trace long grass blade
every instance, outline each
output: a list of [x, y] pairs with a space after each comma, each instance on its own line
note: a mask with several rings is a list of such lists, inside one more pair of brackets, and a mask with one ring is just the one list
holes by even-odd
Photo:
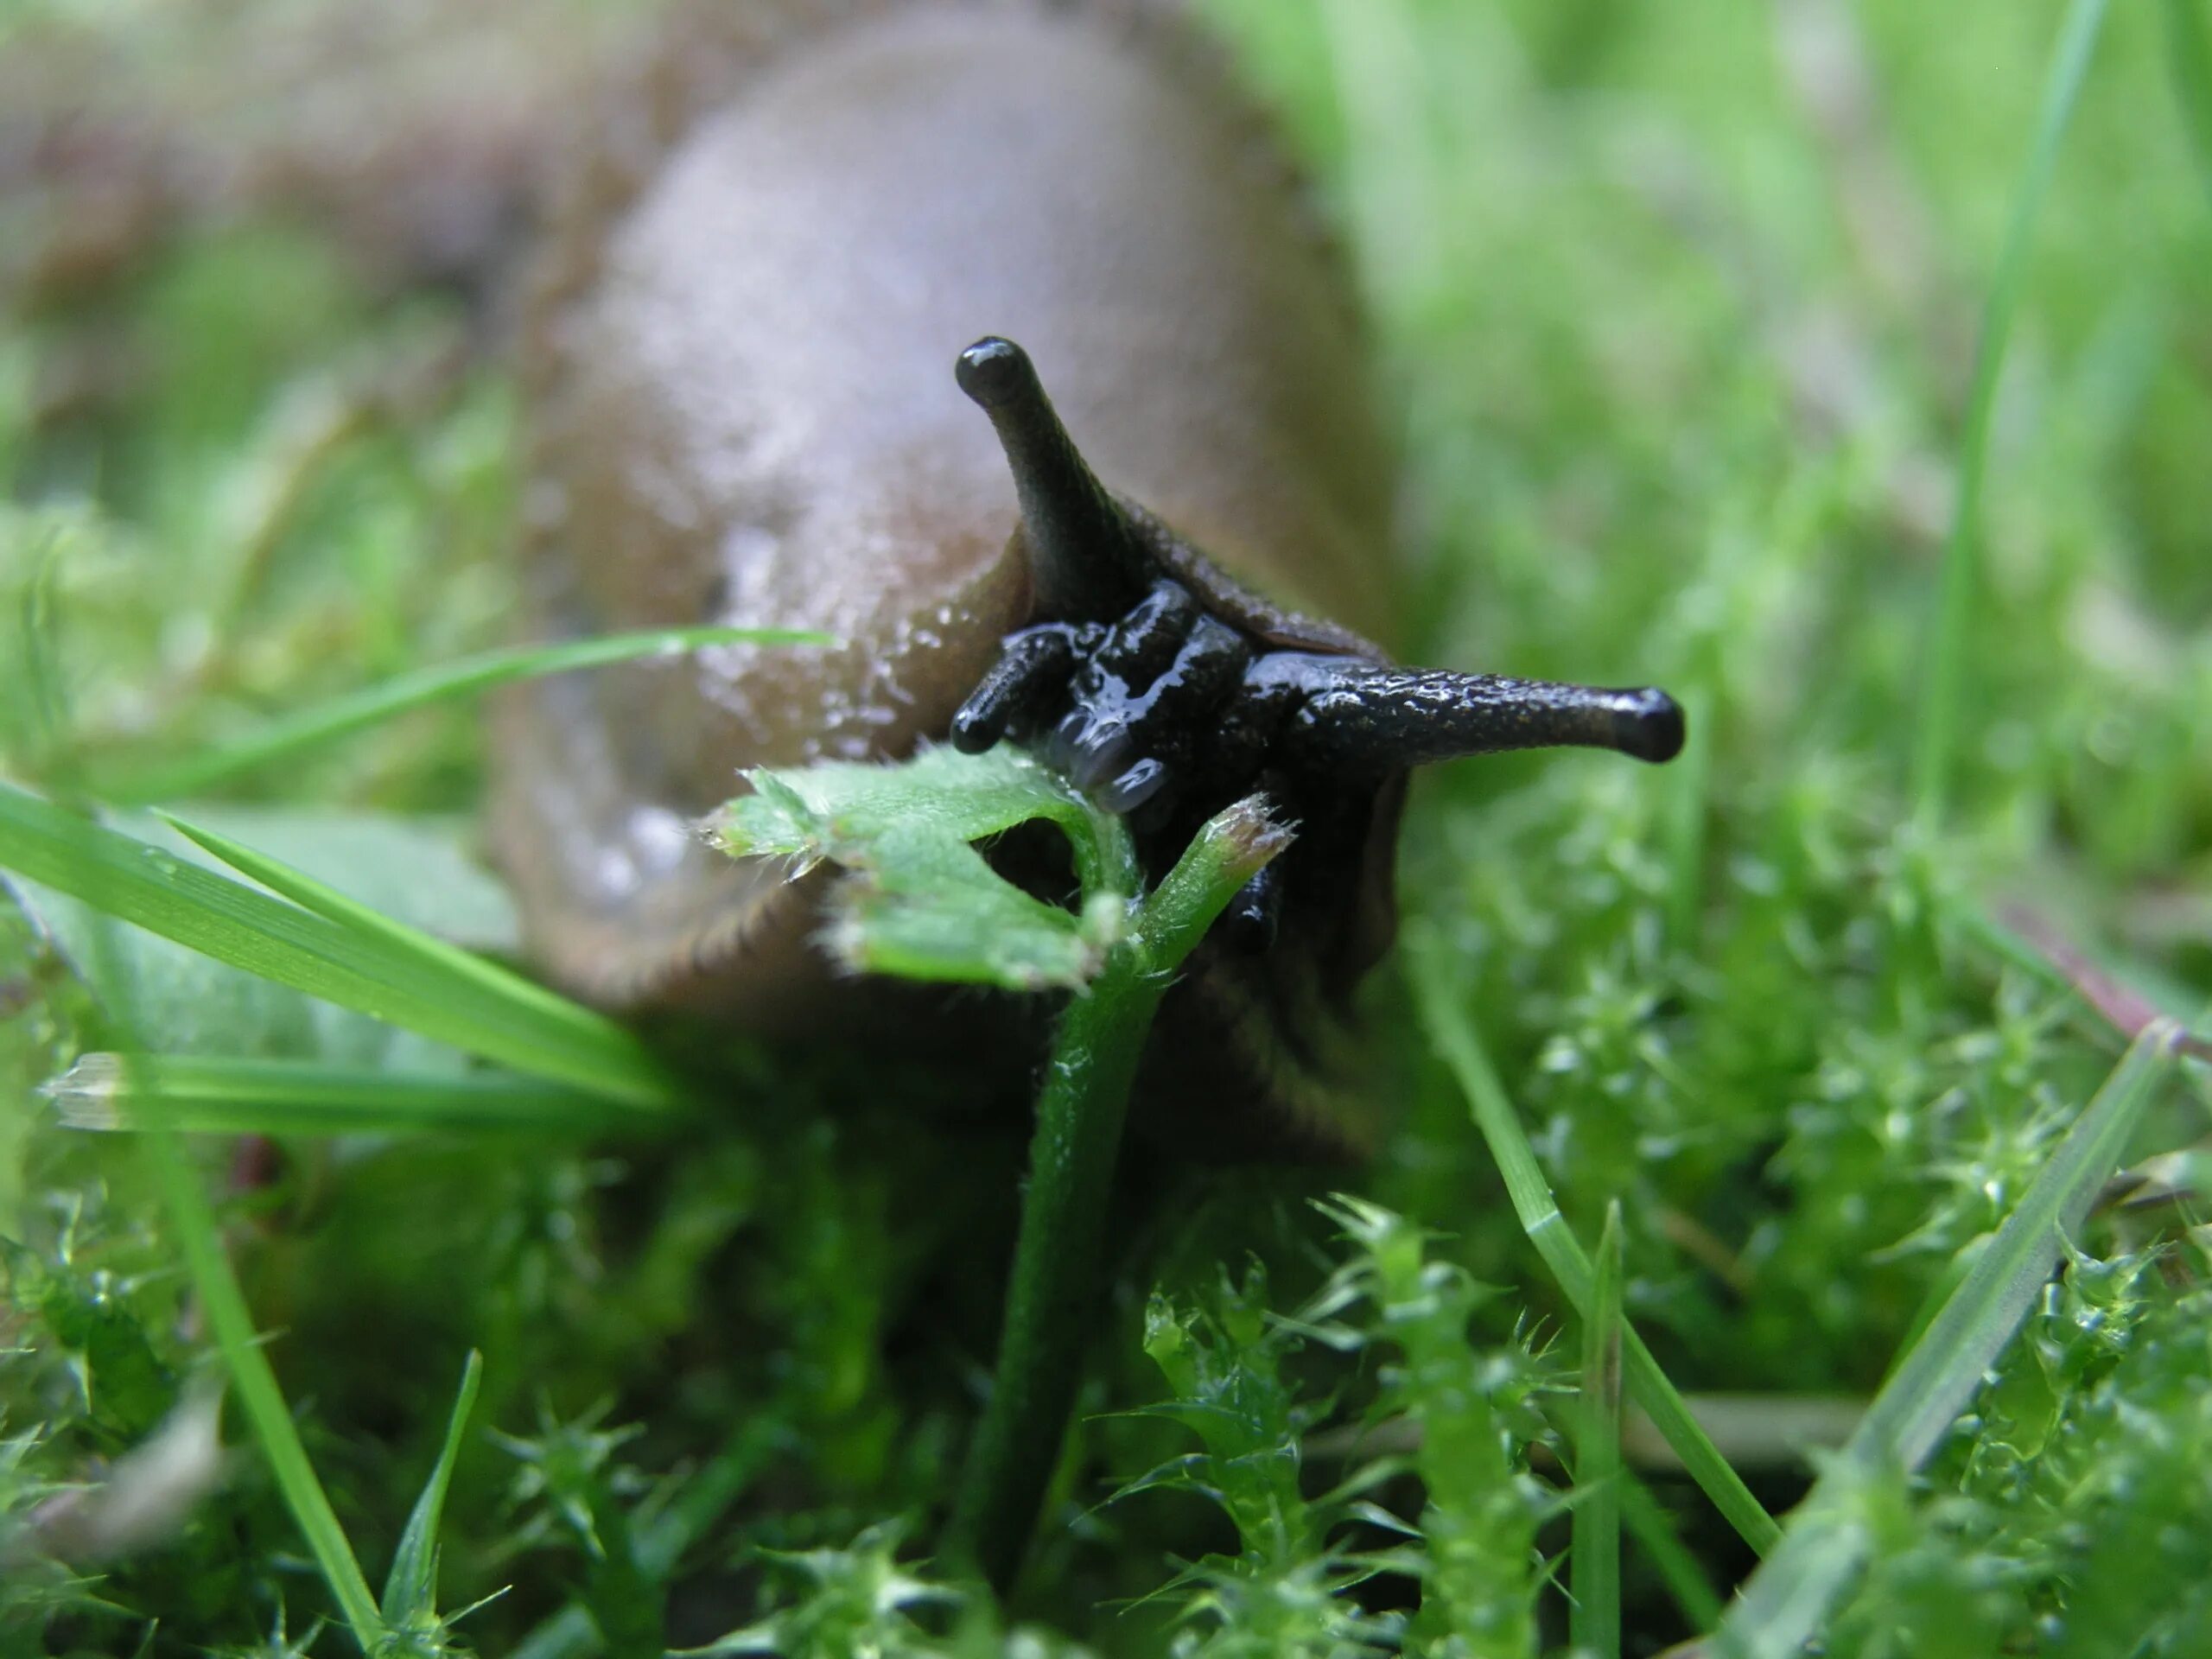
[[167, 765], [95, 780], [95, 793], [125, 804], [173, 799], [317, 747], [324, 746], [405, 713], [446, 701], [473, 696], [513, 681], [728, 645], [824, 646], [836, 643], [831, 636], [811, 630], [702, 627], [633, 632], [582, 640], [497, 650], [412, 671], [270, 721], [245, 739]]
[[387, 1632], [370, 1587], [315, 1471], [255, 1329], [245, 1298], [223, 1249], [212, 1207], [174, 1135], [156, 1126], [141, 1136], [141, 1145], [171, 1217], [177, 1240], [215, 1342], [281, 1491], [363, 1654], [378, 1653]]
[[586, 1040], [604, 1024], [601, 1017], [499, 964], [389, 917], [311, 875], [211, 829], [163, 813], [162, 821], [207, 852], [270, 891], [433, 973], [446, 976]]
[[265, 860], [250, 861], [296, 893], [315, 893], [327, 914], [276, 898], [83, 818], [17, 789], [0, 785], [0, 866], [83, 900], [117, 918], [278, 983], [365, 1013], [524, 1072], [581, 1090], [615, 1104], [655, 1113], [683, 1105], [681, 1090], [637, 1039], [613, 1022], [410, 928], [383, 920], [363, 925], [360, 906]]
[[1623, 1232], [1619, 1204], [1610, 1204], [1599, 1243], [1591, 1312], [1585, 1322], [1570, 1556], [1572, 1576], [1571, 1640], [1576, 1653], [1618, 1659], [1621, 1650], [1620, 1540], [1623, 1514], [1621, 1427]]
[[[1462, 1008], [1451, 993], [1443, 948], [1431, 929], [1409, 928], [1406, 943], [1408, 965], [1422, 1022], [1433, 1048], [1459, 1082], [1479, 1130], [1497, 1165], [1523, 1230], [1579, 1313], [1590, 1319], [1595, 1299], [1595, 1270], [1586, 1252], [1566, 1224], [1516, 1111]], [[1623, 1322], [1623, 1371], [1627, 1389], [1681, 1459], [1686, 1470], [1753, 1551], [1763, 1554], [1780, 1539], [1780, 1529], [1711, 1440], [1632, 1326]]]
[[2126, 1040], [2132, 1040], [2157, 1017], [2167, 1017], [2181, 1028], [2177, 1040], [2181, 1052], [2200, 1059], [2212, 1060], [2212, 1038], [2188, 1027], [2179, 1009], [2177, 991], [2158, 997], [2116, 974], [2063, 938], [2052, 925], [2024, 909], [1993, 915], [1967, 899], [1955, 897], [1946, 901], [1945, 912], [1958, 928], [2005, 961], [2056, 990], [2069, 993]]
[[2175, 1058], [2178, 1029], [2161, 1020], [2138, 1038], [1940, 1310], [1894, 1369], [1849, 1440], [1827, 1465], [1805, 1502], [1791, 1517], [1781, 1546], [1755, 1571], [1717, 1634], [1718, 1651], [1728, 1659], [1780, 1659], [1800, 1653], [1866, 1561], [1871, 1541], [1857, 1496], [1869, 1482], [1921, 1466], [1964, 1408], [2050, 1278], [2065, 1236], [2078, 1230], [2094, 1196], [2120, 1160], [2134, 1127]]
[[90, 1053], [41, 1089], [65, 1127], [97, 1131], [129, 1129], [151, 1121], [181, 1133], [290, 1135], [511, 1131], [539, 1135], [604, 1131], [607, 1108], [595, 1097], [511, 1074], [424, 1075], [287, 1060], [189, 1055]]
[[1710, 809], [1714, 696], [1705, 684], [1687, 686], [1681, 697], [1688, 739], [1668, 785], [1666, 798], [1666, 856], [1669, 868], [1667, 909], [1669, 944], [1678, 952], [1694, 950], [1702, 890], [1707, 821]]
[[1642, 1482], [1624, 1470], [1621, 1483], [1623, 1517], [1629, 1534], [1692, 1629], [1709, 1630], [1719, 1624], [1724, 1606], [1701, 1562], [1680, 1537], [1673, 1518]]
[[2209, 41], [2200, 0], [2163, 0], [2171, 79], [2195, 164], [2209, 196], [2212, 196], [2212, 41]]
[[1961, 715], [1971, 628], [1980, 588], [1978, 537], [1995, 395], [2025, 277], [2033, 235], [2063, 137], [2089, 64], [2109, 0], [2072, 0], [2047, 75], [2031, 152], [2016, 191], [2007, 231], [1984, 309], [1961, 447], [1956, 501], [1943, 557], [1939, 602], [1929, 654], [1929, 677], [1918, 725], [1913, 781], [1916, 820], [1927, 830], [1939, 826], [1947, 810]]

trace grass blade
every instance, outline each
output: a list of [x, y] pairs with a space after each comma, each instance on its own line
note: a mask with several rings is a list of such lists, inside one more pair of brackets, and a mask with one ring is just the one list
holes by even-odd
[[1969, 637], [1979, 591], [1979, 522], [1996, 390], [2024, 280], [2033, 233], [2063, 135], [2088, 69], [2108, 0], [2072, 0], [2046, 78], [2031, 153], [2016, 191], [2005, 238], [1985, 306], [1961, 448], [1956, 500], [1942, 563], [1939, 604], [1929, 652], [1929, 666], [1914, 762], [1916, 817], [1925, 829], [1939, 826], [1947, 809], [1960, 723]]
[[[1586, 1319], [1591, 1317], [1595, 1298], [1595, 1268], [1566, 1223], [1522, 1125], [1472, 1027], [1448, 988], [1442, 946], [1432, 930], [1416, 926], [1408, 929], [1405, 953], [1421, 1021], [1433, 1047], [1454, 1075], [1502, 1176], [1521, 1224], [1571, 1303]], [[1621, 1325], [1625, 1387], [1682, 1460], [1686, 1470], [1752, 1550], [1763, 1555], [1780, 1539], [1780, 1529], [1714, 1446], [1632, 1326]]]
[[215, 1342], [278, 1486], [363, 1654], [375, 1654], [387, 1632], [360, 1567], [315, 1473], [255, 1329], [240, 1287], [225, 1255], [212, 1207], [173, 1134], [155, 1127], [141, 1136], [141, 1144], [172, 1219], [178, 1242]]
[[2097, 1192], [2120, 1162], [2132, 1131], [2174, 1056], [2178, 1032], [2162, 1020], [2138, 1038], [1973, 1267], [1962, 1284], [1877, 1395], [1841, 1455], [1847, 1459], [1879, 1460], [1916, 1469], [1932, 1452], [2049, 1278], [2060, 1255], [2060, 1238], [2077, 1232]]
[[1570, 1557], [1572, 1577], [1571, 1642], [1577, 1653], [1618, 1659], [1621, 1650], [1620, 1537], [1622, 1521], [1622, 1452], [1621, 1449], [1623, 1235], [1618, 1200], [1610, 1205], [1599, 1243], [1591, 1312], [1585, 1323]]
[[444, 975], [586, 1038], [603, 1023], [601, 1016], [493, 962], [386, 916], [312, 876], [220, 833], [163, 813], [162, 821], [206, 851], [261, 886], [403, 958], [412, 958], [434, 973]]
[[452, 663], [420, 669], [271, 721], [245, 739], [175, 762], [99, 781], [95, 791], [109, 800], [131, 804], [177, 798], [308, 749], [333, 742], [393, 717], [445, 701], [472, 696], [513, 681], [654, 657], [678, 655], [719, 645], [825, 646], [836, 643], [830, 635], [803, 630], [703, 627], [626, 633], [582, 640], [494, 650]]
[[2172, 83], [2194, 160], [2209, 196], [2212, 194], [2212, 42], [2209, 42], [2198, 0], [2165, 0], [2163, 6]]
[[2157, 1001], [2068, 941], [2052, 924], [2021, 906], [1992, 915], [1967, 899], [1954, 898], [1946, 903], [1946, 912], [1959, 929], [2005, 962], [2057, 990], [2069, 994], [2125, 1040], [2132, 1040], [2158, 1017], [2171, 1019], [2180, 1029], [2177, 1039], [2181, 1052], [2212, 1061], [2212, 1039], [2187, 1027], [2172, 998]]
[[1681, 699], [1688, 737], [1666, 792], [1666, 855], [1669, 870], [1667, 916], [1669, 944], [1678, 952], [1689, 953], [1694, 950], [1704, 875], [1707, 822], [1710, 808], [1714, 696], [1703, 683], [1686, 687]]
[[607, 1128], [607, 1107], [594, 1097], [510, 1074], [424, 1075], [298, 1061], [188, 1055], [90, 1053], [41, 1088], [67, 1128], [99, 1131], [128, 1129], [154, 1121], [175, 1132], [201, 1134], [311, 1135], [506, 1131], [590, 1134]]
[[1870, 1540], [1855, 1497], [1866, 1483], [1891, 1473], [1916, 1470], [1936, 1447], [2048, 1281], [2065, 1236], [2077, 1230], [2093, 1198], [2124, 1154], [2130, 1135], [2176, 1054], [2177, 1027], [2160, 1020], [2137, 1039], [1953, 1293], [1891, 1373], [1853, 1435], [1826, 1468], [1787, 1529], [1782, 1545], [1755, 1571], [1717, 1634], [1718, 1651], [1732, 1659], [1780, 1659], [1800, 1653], [1866, 1559]]
[[1621, 1478], [1622, 1515], [1630, 1534], [1692, 1629], [1710, 1630], [1719, 1624], [1725, 1610], [1720, 1599], [1695, 1554], [1682, 1542], [1671, 1516], [1641, 1481], [1624, 1471]]
[[302, 876], [202, 831], [199, 835], [245, 857], [257, 876], [315, 898], [323, 913], [265, 893], [79, 817], [20, 790], [0, 785], [0, 865], [89, 903], [114, 917], [249, 972], [622, 1106], [663, 1112], [683, 1104], [677, 1086], [634, 1036], [607, 1019], [414, 930], [391, 923]]
[[480, 1355], [473, 1350], [468, 1355], [442, 1448], [397, 1547], [380, 1606], [383, 1618], [397, 1633], [425, 1637], [435, 1636], [439, 1628], [435, 1602], [438, 1556], [437, 1541], [443, 1508], [467, 1421], [477, 1399], [482, 1369]]

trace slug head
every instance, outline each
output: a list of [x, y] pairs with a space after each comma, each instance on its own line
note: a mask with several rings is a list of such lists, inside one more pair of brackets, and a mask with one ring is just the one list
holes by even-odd
[[[1300, 842], [1235, 905], [1223, 925], [1232, 942], [1262, 949], [1274, 939], [1283, 917], [1325, 906], [1325, 889], [1388, 854], [1373, 839], [1393, 833], [1401, 778], [1410, 766], [1476, 754], [1554, 745], [1606, 748], [1653, 763], [1672, 760], [1684, 744], [1684, 715], [1673, 698], [1654, 688], [1611, 689], [1395, 666], [1365, 642], [1274, 607], [1241, 588], [1142, 510], [1116, 499], [1096, 479], [1059, 421], [1026, 352], [994, 336], [960, 354], [958, 384], [989, 415], [1014, 472], [1037, 599], [1034, 624], [1006, 638], [1000, 658], [953, 718], [955, 747], [976, 753], [1006, 737], [1035, 747], [1103, 805], [1129, 818], [1154, 870], [1176, 857], [1198, 824], [1237, 798], [1262, 789], [1300, 829]], [[1347, 983], [1370, 964], [1379, 945], [1338, 958]], [[1387, 944], [1387, 925], [1352, 930]]]

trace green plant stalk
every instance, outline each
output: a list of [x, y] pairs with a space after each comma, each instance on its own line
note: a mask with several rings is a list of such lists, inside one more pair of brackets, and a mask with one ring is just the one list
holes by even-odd
[[481, 1385], [481, 1354], [473, 1350], [468, 1353], [441, 1450], [395, 1550], [381, 1602], [381, 1616], [391, 1628], [410, 1636], [435, 1638], [442, 1628], [435, 1610], [440, 1530], [451, 1480]]
[[256, 1331], [241, 1289], [225, 1255], [213, 1210], [172, 1131], [146, 1127], [140, 1143], [175, 1224], [179, 1243], [214, 1339], [283, 1497], [363, 1654], [374, 1654], [387, 1632], [375, 1599], [311, 1464]]
[[2031, 149], [2018, 188], [2005, 239], [1983, 315], [1961, 447], [1956, 503], [1943, 557], [1939, 602], [1929, 652], [1929, 677], [1918, 723], [1913, 779], [1916, 822], [1926, 830], [1940, 827], [1947, 810], [1960, 728], [1969, 639], [1980, 588], [1978, 535], [1995, 396], [2028, 265], [2031, 243], [2063, 135], [2084, 79], [2108, 0], [2072, 0], [2046, 78]]
[[[1591, 1318], [1595, 1299], [1595, 1271], [1588, 1255], [1567, 1224], [1516, 1115], [1471, 1026], [1445, 986], [1441, 945], [1429, 928], [1408, 929], [1408, 969], [1424, 1028], [1459, 1085], [1500, 1173], [1524, 1231], [1579, 1313]], [[1748, 1545], [1763, 1556], [1778, 1542], [1782, 1531], [1715, 1446], [1633, 1327], [1623, 1321], [1624, 1374], [1627, 1389], [1682, 1460], [1686, 1470]]]
[[[944, 1545], [948, 1558], [1004, 1590], [1017, 1572], [1061, 1446], [1078, 1385], [1086, 1331], [1095, 1319], [1106, 1215], [1132, 1086], [1154, 1017], [1176, 969], [1239, 888], [1287, 842], [1255, 803], [1244, 802], [1213, 819], [1147, 900], [1135, 907], [1128, 933], [1109, 950], [1101, 974], [1062, 1014], [1041, 1094], [993, 1390], [963, 1467]], [[1107, 830], [1123, 850], [1109, 861], [1117, 874], [1128, 867], [1126, 830], [1115, 822]]]
[[1623, 1236], [1618, 1200], [1610, 1204], [1598, 1251], [1592, 1313], [1585, 1321], [1570, 1558], [1572, 1574], [1571, 1642], [1576, 1651], [1618, 1659], [1621, 1650], [1620, 1533], [1622, 1522], [1621, 1363]]
[[[391, 1635], [361, 1567], [308, 1458], [224, 1247], [214, 1211], [175, 1132], [157, 1119], [139, 1124], [138, 1148], [171, 1219], [176, 1239], [211, 1333], [282, 1494], [363, 1655], [377, 1655]], [[88, 901], [106, 911], [108, 869], [90, 870]], [[127, 1042], [133, 1026], [127, 993], [121, 1005], [109, 1010]], [[94, 946], [104, 957], [112, 954], [111, 930], [103, 928]], [[143, 1083], [125, 1083], [125, 1094], [143, 1096], [151, 1092]], [[0, 805], [16, 792], [0, 787]]]
[[1061, 1019], [1038, 1105], [1027, 1186], [992, 1395], [963, 1473], [948, 1540], [948, 1554], [1002, 1588], [1012, 1580], [1036, 1517], [1077, 1390], [1085, 1328], [1094, 1316], [1106, 1212], [1131, 1085], [1164, 986], [1134, 944], [1115, 949], [1097, 981], [1071, 1002]]

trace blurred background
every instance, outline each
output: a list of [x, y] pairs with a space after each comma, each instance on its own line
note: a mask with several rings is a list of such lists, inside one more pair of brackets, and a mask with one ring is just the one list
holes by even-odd
[[[1578, 1231], [1623, 1205], [1629, 1313], [1684, 1389], [1855, 1406], [2044, 1159], [2148, 1009], [2196, 1017], [2212, 994], [2212, 68], [2202, 0], [1209, 0], [1202, 10], [1306, 164], [1357, 269], [1404, 464], [1403, 548], [1422, 663], [1673, 690], [1692, 710], [1692, 751], [1665, 775], [1580, 757], [1508, 757], [1424, 779], [1408, 830], [1405, 907], [1438, 947]], [[0, 10], [0, 759], [11, 782], [67, 791], [238, 734], [270, 715], [508, 639], [518, 410], [508, 335], [538, 188], [598, 86], [663, 24], [655, 5], [560, 0], [16, 0]], [[748, 1112], [684, 1154], [434, 1138], [269, 1144], [248, 1173], [205, 1148], [236, 1261], [337, 1512], [377, 1578], [441, 1436], [464, 1351], [484, 1351], [486, 1389], [455, 1474], [442, 1605], [515, 1586], [453, 1638], [507, 1653], [598, 1571], [594, 1528], [659, 1514], [747, 1432], [743, 1498], [675, 1581], [671, 1641], [772, 1619], [781, 1650], [837, 1652], [943, 1476], [994, 1313], [1020, 1144], [938, 1135], [912, 1104], [957, 1084], [825, 1067], [765, 1069]], [[58, 1126], [35, 1089], [98, 1040], [101, 1015], [37, 920], [0, 906], [0, 1243], [10, 1344], [1, 1362], [0, 1629], [25, 1652], [287, 1652], [327, 1606], [254, 1455], [200, 1463], [186, 1503], [131, 1547], [58, 1560], [51, 1505], [181, 1421], [209, 1365], [169, 1237], [124, 1142]], [[1873, 1565], [1830, 1631], [1830, 1653], [2189, 1652], [2212, 1560], [2211, 1455], [2198, 1076], [2145, 1121], [2160, 1205], [2108, 1208], [1926, 1479], [1881, 1487]], [[1303, 1200], [1336, 1185], [1386, 1205], [1471, 1284], [1459, 1331], [1520, 1471], [1551, 1480], [1577, 1338], [1392, 970], [1371, 989], [1397, 1125], [1373, 1166], [1347, 1173], [1175, 1171], [1135, 1245], [1088, 1400], [1124, 1412], [1192, 1385], [1147, 1356], [1146, 1298], [1211, 1332], [1224, 1376], [1281, 1384], [1277, 1447], [1357, 1418], [1395, 1387], [1382, 1342], [1259, 1353], [1256, 1308], [1289, 1312], [1352, 1248]], [[1326, 1576], [1319, 1531], [1273, 1560], [1188, 1491], [1098, 1500], [1190, 1443], [1173, 1422], [1106, 1418], [1086, 1427], [1059, 1493], [1058, 1532], [1006, 1616], [1109, 1652], [1337, 1652], [1396, 1643], [1408, 1579], [1306, 1603], [1259, 1593]], [[224, 786], [224, 806], [295, 848], [398, 817], [466, 849], [480, 782], [480, 723], [448, 707]], [[1624, 1652], [1655, 1653], [1700, 1628], [1680, 1573], [1630, 1551]], [[995, 1650], [998, 1614], [878, 1597], [882, 1651]], [[1648, 1474], [1707, 1589], [1726, 1594], [1752, 1560], [1685, 1481]], [[1372, 1495], [1402, 1518], [1440, 1500], [1404, 1469], [1380, 1470]], [[1770, 1509], [1802, 1496], [1802, 1464], [1751, 1471]], [[1563, 1597], [1529, 1580], [1547, 1643], [1564, 1644]], [[494, 893], [474, 937], [504, 937]], [[1233, 1563], [1178, 1580], [1167, 1560]]]

